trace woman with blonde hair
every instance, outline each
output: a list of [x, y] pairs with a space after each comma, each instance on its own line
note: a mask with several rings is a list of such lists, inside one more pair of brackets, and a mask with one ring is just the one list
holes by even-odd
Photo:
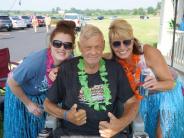
[[[182, 86], [181, 81], [177, 78], [173, 78], [164, 58], [161, 54], [158, 49], [154, 48], [147, 44], [141, 45], [138, 40], [134, 36], [132, 27], [126, 20], [118, 19], [113, 21], [110, 25], [109, 30], [109, 39], [110, 45], [112, 52], [112, 58], [122, 65], [124, 69], [129, 80], [131, 86], [137, 99], [141, 100], [140, 112], [144, 121], [145, 126], [145, 130], [149, 135], [150, 138], [165, 138], [169, 137], [176, 138], [176, 137], [181, 138], [184, 136], [184, 121], [183, 117], [184, 113], [184, 102], [182, 92]], [[140, 83], [140, 79], [142, 79], [143, 72], [147, 74], [143, 82]], [[143, 89], [146, 94], [144, 95], [139, 95], [144, 91], [138, 91]]]

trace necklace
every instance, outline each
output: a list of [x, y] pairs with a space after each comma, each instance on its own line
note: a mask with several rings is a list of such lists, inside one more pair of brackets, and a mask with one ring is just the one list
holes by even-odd
[[83, 92], [84, 97], [87, 102], [89, 106], [90, 108], [91, 106], [94, 110], [101, 111], [106, 110], [106, 106], [110, 104], [111, 104], [110, 99], [112, 98], [110, 94], [110, 92], [108, 80], [107, 78], [108, 74], [106, 70], [105, 63], [105, 62], [102, 58], [99, 63], [100, 64], [99, 71], [100, 77], [103, 82], [102, 89], [103, 87], [103, 96], [104, 100], [99, 102], [100, 101], [96, 101], [92, 99], [91, 91], [89, 87], [88, 86], [88, 76], [85, 71], [85, 66], [84, 61], [83, 59], [79, 59], [79, 62], [77, 66], [79, 70], [78, 73], [79, 82], [80, 82], [82, 88], [81, 88]]
[[53, 66], [54, 61], [51, 54], [51, 51], [50, 47], [47, 51], [47, 55], [46, 68], [46, 75], [48, 83], [48, 87], [50, 88], [53, 83], [51, 79], [49, 78], [49, 74], [52, 69], [52, 64]]
[[140, 99], [138, 100], [142, 99], [142, 97], [139, 93], [139, 85], [140, 79], [141, 69], [138, 65], [138, 63], [140, 59], [139, 55], [133, 55], [131, 61], [132, 64], [131, 64], [124, 60], [120, 59], [118, 61], [124, 69], [127, 77], [128, 77], [129, 83], [137, 99]]

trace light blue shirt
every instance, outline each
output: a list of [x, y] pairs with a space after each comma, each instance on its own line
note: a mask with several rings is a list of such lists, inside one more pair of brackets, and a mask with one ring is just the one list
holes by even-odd
[[33, 53], [24, 59], [22, 63], [13, 71], [13, 76], [14, 80], [18, 83], [26, 94], [31, 95], [38, 95], [47, 92], [48, 88], [48, 83], [46, 75], [46, 68], [47, 50], [45, 49], [34, 53]]

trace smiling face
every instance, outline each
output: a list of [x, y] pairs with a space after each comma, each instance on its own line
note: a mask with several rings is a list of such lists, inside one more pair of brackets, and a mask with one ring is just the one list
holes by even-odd
[[92, 36], [88, 39], [81, 39], [79, 44], [79, 48], [82, 55], [84, 59], [86, 65], [91, 66], [98, 66], [100, 60], [102, 56], [104, 48], [104, 40], [102, 35], [100, 34]]
[[[112, 39], [111, 40], [111, 47], [114, 53], [118, 58], [123, 59], [127, 59], [131, 57], [133, 50], [134, 40], [132, 39], [116, 38]], [[118, 44], [120, 45], [116, 46], [115, 43], [115, 42], [119, 42]], [[126, 43], [126, 41], [129, 41], [129, 43]]]
[[131, 25], [125, 20], [121, 19], [117, 19], [113, 21], [112, 21], [109, 28], [109, 39], [111, 48], [116, 57], [120, 58], [121, 59], [129, 59], [132, 55], [135, 48], [134, 44], [135, 44], [134, 36], [133, 33], [133, 29]]
[[57, 33], [53, 38], [52, 42], [50, 42], [51, 52], [51, 54], [54, 60], [54, 64], [57, 65], [61, 64], [61, 62], [62, 62], [68, 58], [69, 58], [70, 54], [71, 56], [72, 49], [65, 49], [63, 45], [59, 48], [54, 47], [52, 43], [54, 40], [58, 40], [64, 43], [72, 43], [72, 39], [71, 35], [62, 33]]

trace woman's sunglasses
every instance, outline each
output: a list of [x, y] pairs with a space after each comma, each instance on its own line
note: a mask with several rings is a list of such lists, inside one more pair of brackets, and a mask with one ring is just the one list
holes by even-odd
[[64, 46], [64, 49], [69, 50], [73, 49], [73, 43], [69, 42], [63, 42], [59, 40], [53, 40], [52, 43], [53, 47], [58, 48], [62, 48], [60, 47]]
[[112, 42], [112, 46], [115, 48], [119, 48], [121, 45], [122, 42], [127, 48], [131, 43], [132, 41], [132, 39], [128, 40], [120, 41], [114, 41]]

